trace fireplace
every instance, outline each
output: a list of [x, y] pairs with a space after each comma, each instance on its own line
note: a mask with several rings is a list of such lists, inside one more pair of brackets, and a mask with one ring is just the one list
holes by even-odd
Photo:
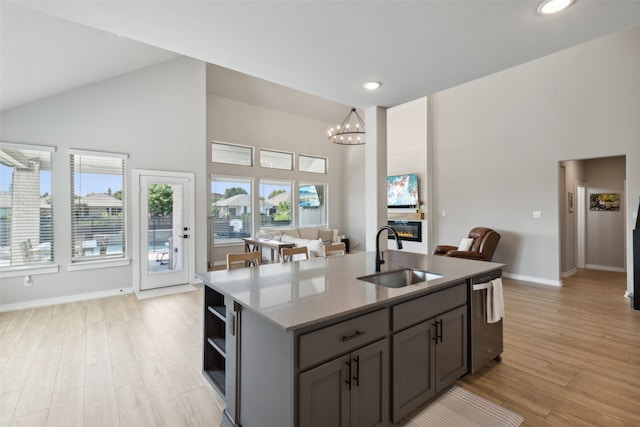
[[[397, 233], [401, 240], [405, 241], [422, 242], [422, 222], [418, 221], [388, 220], [388, 225], [392, 227]], [[394, 237], [388, 232], [388, 238], [391, 239]]]

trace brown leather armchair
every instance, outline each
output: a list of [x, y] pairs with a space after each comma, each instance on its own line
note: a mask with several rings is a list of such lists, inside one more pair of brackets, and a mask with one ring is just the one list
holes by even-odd
[[457, 246], [441, 245], [437, 246], [434, 251], [434, 255], [438, 255], [463, 258], [484, 261], [491, 261], [501, 235], [491, 229], [483, 227], [476, 227], [469, 232], [468, 237], [473, 239], [473, 243], [468, 251], [459, 251]]

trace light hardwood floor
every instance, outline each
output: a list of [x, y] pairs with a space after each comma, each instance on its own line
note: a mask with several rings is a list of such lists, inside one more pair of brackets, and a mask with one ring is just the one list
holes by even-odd
[[626, 274], [585, 270], [569, 278], [564, 278], [562, 287], [535, 285], [505, 279], [504, 352], [502, 362], [493, 362], [476, 374], [464, 377], [460, 385], [525, 417], [525, 426], [640, 426], [640, 311], [631, 310], [629, 299], [623, 297], [626, 287]]
[[0, 425], [51, 426], [210, 426], [219, 425], [223, 403], [202, 375], [202, 289], [198, 291], [151, 299], [139, 300], [132, 294], [115, 297], [5, 313], [0, 315], [0, 390], [1, 394]]
[[[144, 300], [129, 295], [0, 314], [0, 425], [67, 426], [219, 426], [223, 404], [201, 373], [202, 289], [194, 292]], [[551, 287], [505, 279], [505, 349], [502, 363], [493, 362], [477, 374], [464, 377], [459, 383], [462, 387], [525, 416], [525, 426], [611, 425], [637, 425], [640, 418], [640, 312], [630, 309], [628, 299], [623, 298], [626, 276], [620, 273], [580, 271], [576, 276], [564, 280], [564, 287]]]

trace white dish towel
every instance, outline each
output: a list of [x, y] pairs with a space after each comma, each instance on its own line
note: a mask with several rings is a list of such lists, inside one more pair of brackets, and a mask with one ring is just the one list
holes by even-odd
[[502, 282], [501, 278], [498, 278], [491, 281], [491, 286], [488, 287], [486, 296], [487, 310], [487, 323], [495, 323], [504, 317], [504, 304]]

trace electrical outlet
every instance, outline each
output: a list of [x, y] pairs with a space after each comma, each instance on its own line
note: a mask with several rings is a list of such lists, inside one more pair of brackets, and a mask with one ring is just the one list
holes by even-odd
[[533, 218], [536, 219], [540, 219], [542, 215], [541, 211], [533, 211]]

